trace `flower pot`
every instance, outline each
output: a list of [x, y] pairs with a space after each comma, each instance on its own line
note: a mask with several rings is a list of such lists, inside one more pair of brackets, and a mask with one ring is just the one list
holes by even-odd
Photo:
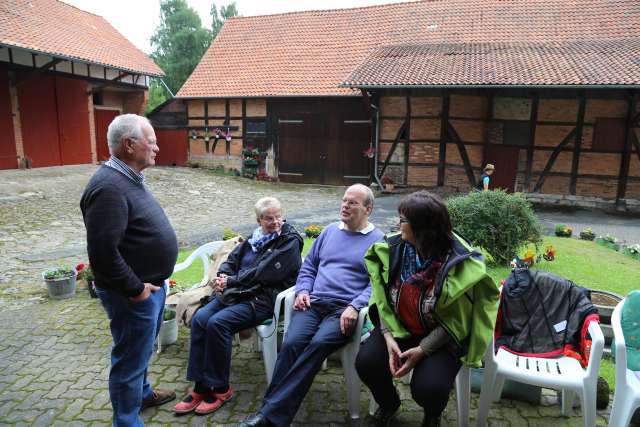
[[595, 238], [596, 237], [594, 233], [590, 233], [580, 232], [580, 239], [584, 240], [593, 241]]
[[76, 276], [74, 275], [69, 277], [56, 279], [45, 279], [43, 273], [43, 278], [47, 287], [50, 298], [55, 299], [64, 299], [73, 297], [75, 293], [76, 289]]
[[163, 322], [158, 335], [158, 342], [160, 347], [172, 344], [176, 342], [178, 337], [178, 327], [177, 318], [172, 318], [174, 319], [163, 321]]
[[385, 187], [385, 191], [389, 192], [393, 192], [395, 189], [395, 185], [393, 184], [386, 184]]

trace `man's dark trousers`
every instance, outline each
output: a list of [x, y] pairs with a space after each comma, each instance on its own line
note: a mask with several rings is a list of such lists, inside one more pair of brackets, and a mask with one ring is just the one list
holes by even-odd
[[110, 327], [114, 344], [111, 356], [111, 368], [109, 376], [109, 389], [113, 410], [113, 426], [144, 426], [143, 422], [139, 415], [140, 408], [143, 400], [152, 396], [152, 389], [147, 379], [147, 367], [153, 351], [153, 345], [162, 324], [162, 318], [166, 294], [164, 286], [160, 285], [160, 290], [153, 292], [145, 301], [135, 302], [130, 300], [120, 293], [98, 288], [97, 292], [110, 320]]
[[260, 413], [272, 423], [279, 427], [284, 427], [290, 425], [324, 360], [349, 340], [349, 336], [343, 335], [340, 328], [340, 318], [346, 307], [347, 303], [316, 300], [311, 303], [311, 307], [305, 311], [294, 311], [286, 336], [276, 362], [272, 381], [266, 392]]
[[267, 310], [260, 305], [249, 302], [242, 302], [227, 306], [223, 304], [216, 298], [203, 307], [199, 309], [193, 317], [191, 325], [191, 338], [187, 376], [188, 380], [200, 382], [209, 387], [216, 388], [223, 388], [229, 386], [229, 367], [231, 359], [233, 335], [239, 331], [257, 326], [272, 316], [272, 312]]

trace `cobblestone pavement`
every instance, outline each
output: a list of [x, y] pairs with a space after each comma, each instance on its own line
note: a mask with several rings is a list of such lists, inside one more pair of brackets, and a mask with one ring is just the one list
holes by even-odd
[[[43, 303], [0, 313], [0, 322], [4, 325], [0, 348], [0, 425], [45, 426], [108, 426], [111, 413], [106, 381], [108, 369], [110, 338], [106, 316], [96, 299], [90, 299], [86, 288], [81, 287], [73, 299]], [[237, 395], [212, 416], [203, 417], [192, 415], [177, 417], [170, 412], [171, 404], [145, 411], [142, 416], [149, 426], [181, 425], [199, 426], [210, 425], [229, 425], [240, 421], [247, 415], [258, 409], [266, 386], [261, 354], [253, 351], [251, 339], [234, 347], [231, 381]], [[343, 375], [338, 361], [330, 360], [329, 369], [318, 375], [295, 420], [295, 425], [362, 425], [348, 420]], [[555, 398], [546, 396], [544, 405], [534, 406], [527, 403], [505, 400], [493, 405], [488, 426], [583, 426], [579, 411], [568, 418], [561, 417], [559, 405], [550, 405]], [[165, 348], [161, 354], [153, 356], [150, 373], [153, 384], [175, 388], [180, 397], [187, 392], [189, 385], [185, 378], [189, 330], [181, 327], [178, 342]], [[394, 424], [400, 426], [418, 426], [423, 415], [410, 397], [408, 386], [399, 383], [403, 406]], [[443, 426], [456, 425], [455, 398], [453, 394], [444, 415]], [[368, 393], [362, 393], [361, 413], [366, 414]], [[473, 393], [471, 413], [473, 425], [478, 395]], [[606, 411], [599, 413], [597, 426], [606, 426]]]
[[[38, 277], [45, 267], [63, 262], [74, 263], [86, 260], [84, 253], [85, 235], [78, 205], [80, 194], [96, 166], [83, 166], [0, 172], [0, 322], [3, 326], [0, 336], [0, 425], [45, 426], [88, 426], [109, 424], [110, 408], [106, 382], [111, 341], [106, 316], [96, 299], [89, 298], [86, 288], [80, 287], [73, 300], [49, 301]], [[219, 237], [224, 227], [237, 224], [246, 231], [253, 227], [252, 205], [259, 196], [275, 195], [283, 202], [289, 218], [298, 226], [314, 222], [324, 224], [336, 219], [341, 188], [256, 183], [241, 179], [221, 177], [199, 169], [155, 168], [147, 172], [149, 185], [165, 208], [182, 244], [191, 245]], [[170, 412], [171, 405], [144, 411], [146, 425], [230, 425], [258, 408], [265, 388], [264, 372], [260, 354], [253, 351], [249, 339], [234, 349], [231, 381], [237, 392], [236, 397], [215, 414], [207, 417], [190, 416], [176, 417]], [[360, 425], [348, 420], [342, 371], [337, 361], [331, 361], [328, 370], [319, 374], [295, 421], [296, 425]], [[582, 426], [579, 411], [569, 418], [562, 417], [553, 395], [546, 395], [541, 406], [504, 399], [492, 407], [489, 426]], [[151, 361], [150, 374], [155, 384], [176, 389], [179, 395], [185, 394], [189, 385], [185, 379], [189, 331], [181, 327], [178, 343], [168, 347]], [[394, 225], [398, 196], [377, 199], [373, 221], [385, 231]], [[421, 413], [411, 399], [408, 386], [399, 384], [404, 408], [395, 421], [395, 425], [420, 425]], [[452, 397], [444, 416], [444, 425], [456, 425], [455, 401]], [[607, 411], [599, 412], [598, 425], [606, 425]], [[362, 393], [361, 414], [367, 411], [367, 395]], [[473, 394], [471, 416], [475, 415], [477, 396]]]

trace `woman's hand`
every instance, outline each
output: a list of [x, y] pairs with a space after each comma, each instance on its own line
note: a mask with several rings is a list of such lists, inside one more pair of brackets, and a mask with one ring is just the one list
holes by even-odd
[[389, 358], [389, 366], [392, 376], [396, 376], [397, 370], [401, 364], [401, 352], [399, 347], [397, 343], [390, 332], [387, 332], [383, 335], [385, 340], [388, 352]]
[[421, 360], [426, 356], [420, 346], [416, 346], [407, 350], [399, 355], [399, 357], [403, 362], [399, 369], [395, 372], [394, 376], [398, 377], [402, 377], [411, 371], [417, 364]]

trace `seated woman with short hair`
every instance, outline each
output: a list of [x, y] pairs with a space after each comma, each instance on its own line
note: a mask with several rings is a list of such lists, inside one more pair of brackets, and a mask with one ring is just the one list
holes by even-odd
[[497, 311], [499, 292], [495, 283], [487, 273], [482, 256], [461, 238], [453, 233], [447, 207], [438, 197], [426, 191], [420, 191], [404, 197], [399, 206], [400, 222], [400, 234], [388, 236], [385, 242], [373, 244], [364, 258], [372, 281], [372, 294], [369, 314], [376, 327], [369, 338], [360, 348], [356, 361], [356, 369], [361, 379], [370, 389], [379, 408], [371, 421], [374, 426], [387, 426], [400, 405], [400, 399], [392, 381], [393, 377], [403, 377], [413, 370], [411, 385], [412, 398], [424, 409], [423, 426], [438, 426], [456, 376], [462, 364], [478, 367], [492, 335]]
[[208, 414], [214, 412], [233, 396], [234, 391], [229, 383], [232, 343], [233, 336], [236, 332], [257, 326], [273, 316], [274, 303], [278, 293], [295, 284], [296, 278], [301, 265], [302, 238], [295, 228], [283, 221], [281, 203], [273, 197], [263, 197], [255, 205], [258, 226], [249, 239], [234, 248], [220, 268], [215, 283], [215, 294], [210, 298], [210, 302], [197, 311], [192, 320], [190, 349], [187, 379], [195, 382], [193, 391], [174, 407], [174, 412], [182, 414], [194, 411], [199, 414]]

